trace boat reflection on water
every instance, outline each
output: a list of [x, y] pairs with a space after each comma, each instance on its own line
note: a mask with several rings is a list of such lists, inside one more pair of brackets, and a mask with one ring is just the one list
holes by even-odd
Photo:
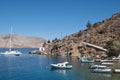
[[51, 68], [51, 71], [56, 72], [61, 74], [66, 75], [67, 73], [70, 69], [57, 69]]
[[96, 75], [107, 77], [111, 77], [111, 74], [101, 73], [100, 73]]

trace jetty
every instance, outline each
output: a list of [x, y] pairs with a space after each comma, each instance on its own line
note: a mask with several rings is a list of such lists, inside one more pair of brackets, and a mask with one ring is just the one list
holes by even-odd
[[92, 44], [86, 42], [82, 42], [82, 44], [84, 44], [88, 46], [93, 47], [100, 50], [107, 52], [108, 52], [108, 50], [103, 48], [104, 47], [102, 47]]

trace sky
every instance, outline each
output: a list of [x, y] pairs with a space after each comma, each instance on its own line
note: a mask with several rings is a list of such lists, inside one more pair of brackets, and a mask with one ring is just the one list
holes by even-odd
[[41, 37], [47, 40], [52, 40], [56, 38], [62, 38], [65, 36], [78, 32], [79, 30], [83, 30], [86, 29], [86, 25], [89, 20], [93, 25], [96, 22], [101, 21], [107, 18], [109, 18], [114, 14], [120, 12], [120, 0], [0, 0], [0, 34], [8, 34], [10, 33], [10, 29], [11, 25], [13, 29], [13, 34], [18, 34], [27, 36], [40, 37]]

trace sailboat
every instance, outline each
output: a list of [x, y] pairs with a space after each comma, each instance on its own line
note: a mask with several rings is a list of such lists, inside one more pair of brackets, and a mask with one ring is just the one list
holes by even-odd
[[18, 56], [22, 54], [20, 51], [16, 50], [12, 50], [12, 27], [11, 27], [10, 40], [10, 47], [8, 51], [2, 52], [1, 51], [1, 55], [13, 55]]

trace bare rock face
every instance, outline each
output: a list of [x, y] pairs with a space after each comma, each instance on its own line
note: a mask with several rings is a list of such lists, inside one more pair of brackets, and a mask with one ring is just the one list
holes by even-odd
[[[11, 39], [11, 43], [12, 45], [11, 46], [14, 48], [38, 48], [42, 46], [45, 40], [46, 39], [35, 37], [29, 37], [16, 34], [13, 34]], [[1, 34], [0, 37], [0, 48], [9, 48], [10, 47], [10, 34]]]

